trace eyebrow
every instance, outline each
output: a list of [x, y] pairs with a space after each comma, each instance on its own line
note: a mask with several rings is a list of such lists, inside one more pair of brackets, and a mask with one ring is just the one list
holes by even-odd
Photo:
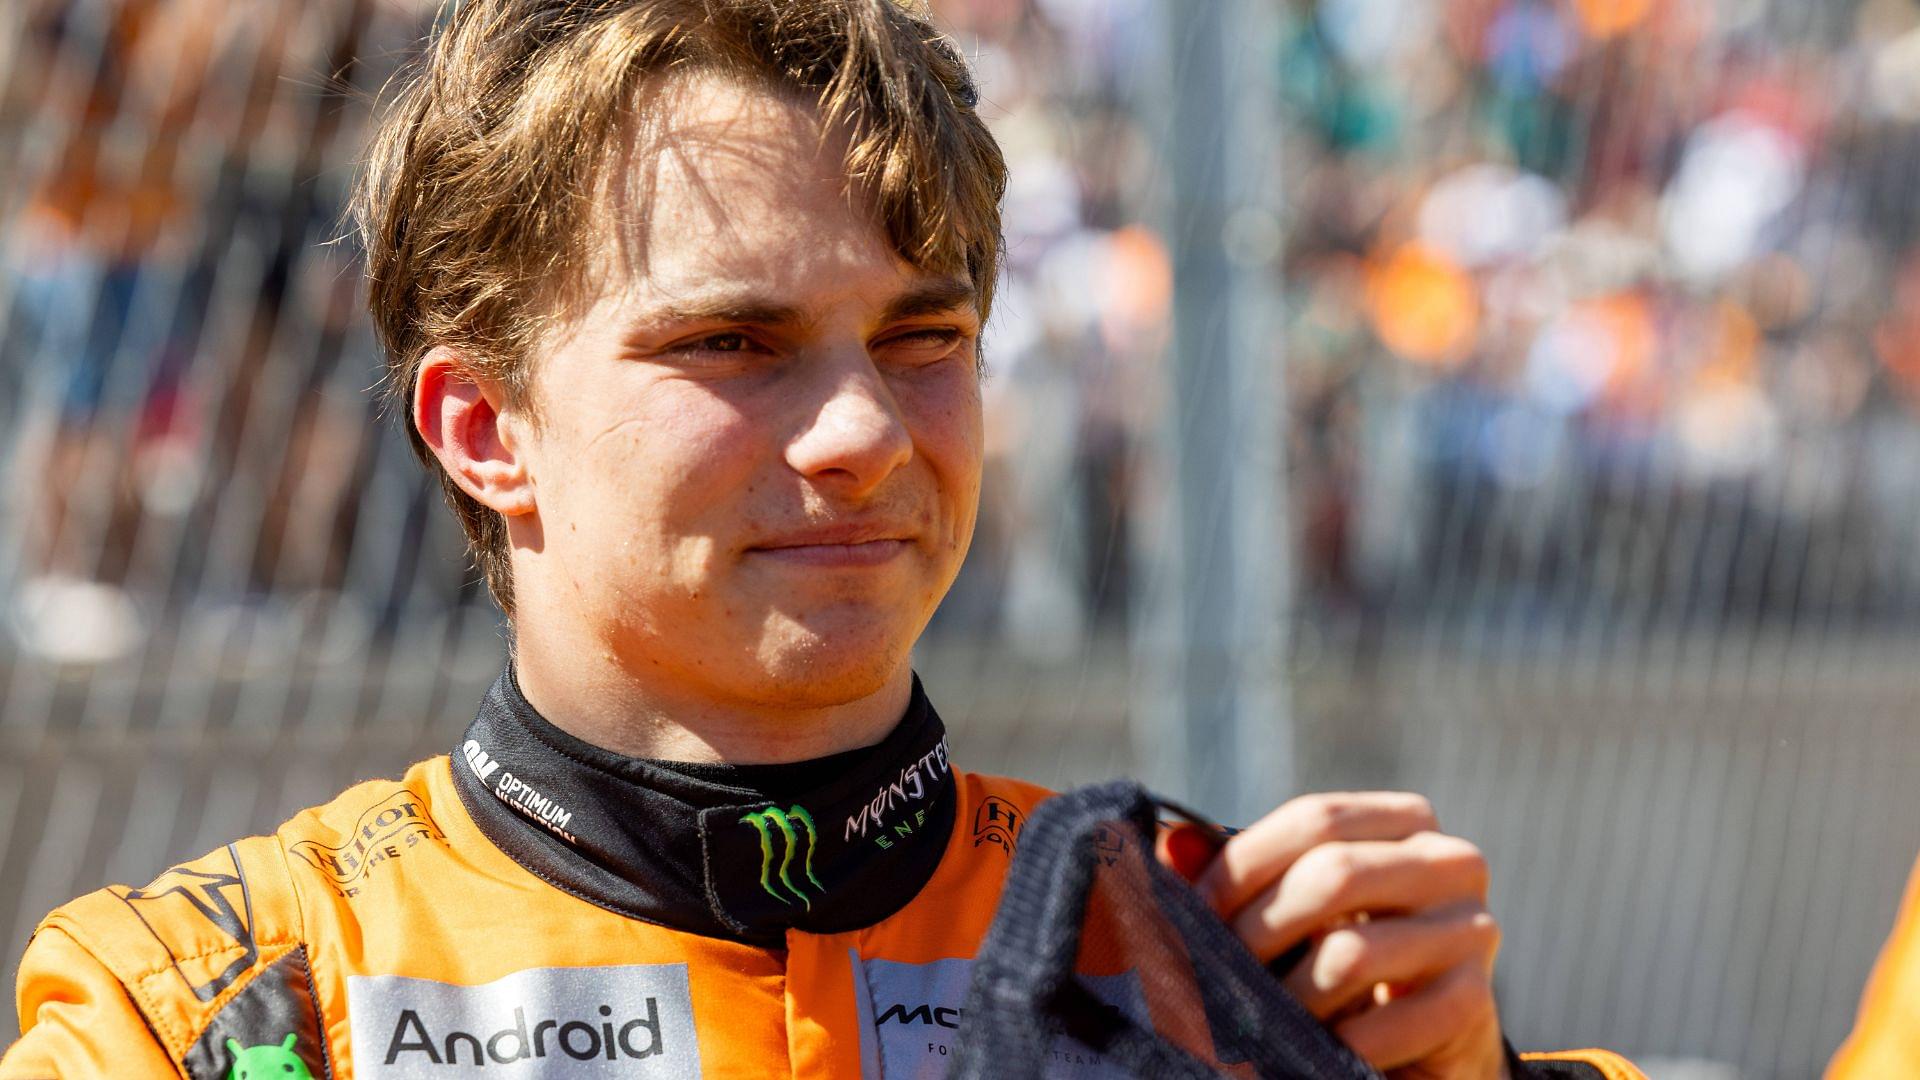
[[880, 322], [887, 323], [909, 318], [974, 309], [977, 304], [977, 294], [971, 282], [956, 278], [943, 278], [919, 285], [896, 297], [883, 311]]
[[723, 297], [711, 300], [669, 305], [657, 311], [648, 321], [666, 323], [726, 323], [767, 326], [798, 326], [810, 322], [806, 313], [797, 306], [745, 299]]
[[[797, 306], [737, 296], [719, 296], [708, 299], [693, 298], [681, 303], [670, 304], [656, 311], [646, 320], [650, 323], [720, 323], [766, 326], [806, 326], [814, 320], [806, 311]], [[890, 323], [904, 319], [973, 309], [978, 300], [971, 282], [956, 278], [943, 278], [919, 284], [894, 297], [882, 311], [879, 322]]]

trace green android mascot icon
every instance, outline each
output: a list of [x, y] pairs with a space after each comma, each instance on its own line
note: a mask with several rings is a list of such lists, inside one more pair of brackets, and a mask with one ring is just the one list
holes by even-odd
[[312, 1075], [302, 1060], [292, 1051], [297, 1041], [297, 1034], [289, 1033], [280, 1045], [265, 1045], [243, 1048], [234, 1039], [228, 1038], [225, 1044], [235, 1057], [228, 1075], [228, 1080], [313, 1080]]

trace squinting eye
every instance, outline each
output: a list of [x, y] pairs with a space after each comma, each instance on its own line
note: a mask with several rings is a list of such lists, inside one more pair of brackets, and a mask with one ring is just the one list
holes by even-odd
[[700, 347], [717, 352], [741, 352], [750, 347], [751, 342], [745, 335], [737, 333], [727, 333], [710, 336], [695, 343]]
[[884, 344], [919, 349], [944, 348], [950, 347], [960, 339], [960, 331], [952, 328], [931, 328], [902, 334], [887, 340]]

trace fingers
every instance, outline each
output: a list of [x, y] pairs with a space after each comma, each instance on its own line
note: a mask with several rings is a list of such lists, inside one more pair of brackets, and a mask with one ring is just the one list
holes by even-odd
[[1299, 856], [1281, 878], [1239, 909], [1228, 921], [1237, 936], [1263, 961], [1271, 960], [1311, 934], [1352, 922], [1357, 915], [1423, 911], [1469, 901], [1483, 906], [1490, 874], [1483, 854], [1468, 841], [1434, 832], [1420, 832], [1403, 840], [1324, 843]]
[[[1503, 1055], [1490, 980], [1500, 931], [1485, 906], [1489, 872], [1485, 858], [1472, 843], [1440, 833], [1430, 804], [1416, 794], [1366, 793], [1312, 796], [1292, 801], [1226, 843], [1195, 885], [1254, 953], [1267, 962], [1306, 941], [1313, 946], [1284, 978], [1287, 988], [1365, 1059], [1383, 1072], [1418, 1063], [1423, 1075], [1497, 1075]], [[1162, 859], [1182, 869], [1189, 863], [1169, 837]]]
[[1498, 1025], [1489, 970], [1479, 959], [1466, 960], [1424, 987], [1364, 1011], [1334, 1025], [1335, 1034], [1376, 1069], [1384, 1072], [1418, 1062], [1429, 1063], [1459, 1056], [1497, 1063], [1499, 1051]]
[[1496, 920], [1478, 903], [1468, 903], [1409, 916], [1342, 926], [1325, 934], [1284, 980], [1284, 985], [1314, 1016], [1326, 1020], [1355, 1004], [1367, 1004], [1377, 984], [1416, 986], [1473, 959], [1490, 968], [1501, 937]]
[[1423, 796], [1407, 793], [1326, 793], [1293, 799], [1230, 840], [1194, 884], [1199, 893], [1222, 916], [1232, 915], [1285, 874], [1308, 851], [1333, 841], [1388, 841], [1439, 828], [1431, 806]]

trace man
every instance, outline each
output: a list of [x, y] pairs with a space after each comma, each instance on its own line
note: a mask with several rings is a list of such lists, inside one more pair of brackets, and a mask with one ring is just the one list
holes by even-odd
[[[378, 132], [359, 205], [377, 319], [416, 444], [439, 475], [514, 630], [513, 657], [457, 749], [163, 875], [151, 885], [84, 896], [43, 922], [21, 969], [22, 1037], [0, 1075], [235, 1075], [438, 1076], [841, 1076], [937, 1072], [1022, 818], [1046, 794], [1031, 784], [958, 772], [908, 655], [967, 552], [982, 475], [978, 335], [992, 298], [1005, 170], [960, 60], [921, 16], [887, 0], [464, 0]], [[1511, 1069], [1489, 989], [1497, 931], [1485, 908], [1486, 863], [1469, 843], [1442, 835], [1419, 797], [1370, 793], [1296, 799], [1228, 843], [1198, 881], [1202, 893], [1263, 960], [1310, 942], [1285, 984], [1364, 1058], [1400, 1077], [1496, 1077]], [[1619, 1060], [1592, 1051], [1552, 1066], [1556, 1075], [1637, 1076]]]

